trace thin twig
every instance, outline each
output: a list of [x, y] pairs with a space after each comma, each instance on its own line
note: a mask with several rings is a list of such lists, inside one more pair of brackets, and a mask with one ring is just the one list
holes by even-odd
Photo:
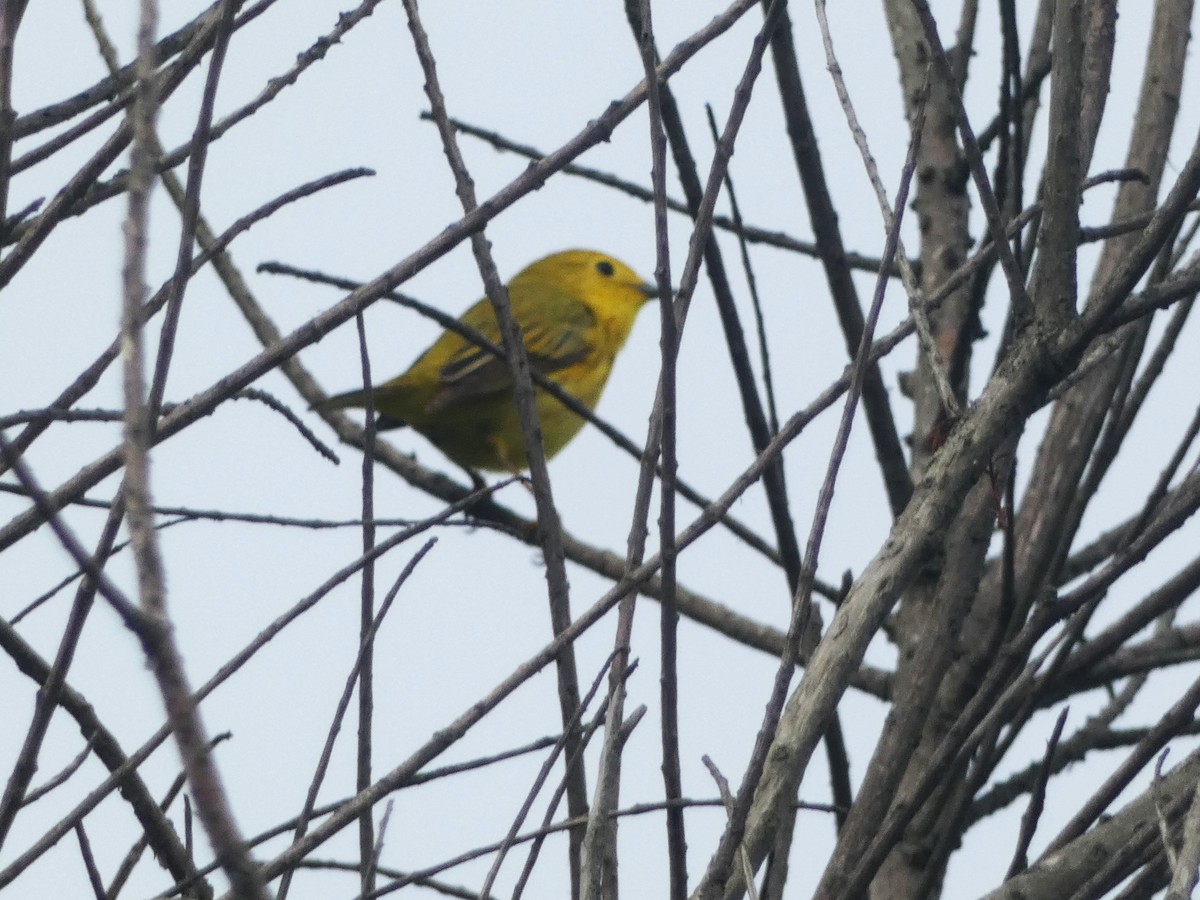
[[[148, 449], [153, 445], [154, 409], [161, 396], [161, 386], [152, 386], [147, 399], [144, 377], [143, 344], [141, 309], [148, 294], [144, 276], [154, 144], [154, 125], [158, 104], [153, 58], [158, 9], [152, 0], [143, 0], [138, 31], [138, 85], [132, 113], [131, 181], [123, 274], [122, 340], [125, 358], [124, 387], [126, 413], [124, 455], [126, 476], [123, 485], [127, 524], [133, 545], [143, 619], [133, 628], [155, 674], [204, 827], [234, 889], [247, 900], [266, 900], [266, 892], [244, 844], [208, 746], [209, 742], [196, 707], [167, 615], [165, 577], [151, 511]], [[224, 25], [217, 25], [227, 39], [233, 4], [226, 0]]]
[[[664, 782], [664, 797], [668, 802], [682, 798], [679, 723], [677, 557], [675, 544], [677, 456], [677, 363], [680, 337], [676, 323], [672, 287], [666, 201], [666, 164], [667, 142], [663, 120], [662, 87], [655, 76], [656, 52], [650, 0], [640, 0], [641, 29], [637, 41], [647, 83], [656, 245], [656, 282], [659, 293], [661, 359], [657, 408], [662, 410], [660, 452], [662, 489], [660, 494], [659, 537], [661, 559], [660, 638], [661, 769]], [[668, 897], [672, 900], [685, 900], [687, 893], [687, 870], [685, 825], [682, 809], [667, 807], [666, 818], [669, 883]], [[609, 831], [609, 855], [616, 860], [615, 827]], [[608, 874], [610, 896], [616, 896], [615, 871]]]
[[[349, 528], [362, 528], [364, 520], [360, 518], [346, 519], [328, 519], [302, 518], [189, 507], [154, 505], [153, 510], [157, 517], [170, 516], [189, 521], [237, 522], [247, 524], [261, 524], [317, 530]], [[396, 527], [408, 527], [419, 521], [411, 518], [375, 518], [369, 520], [375, 528]], [[72, 504], [83, 508], [108, 509], [114, 505], [112, 501], [87, 498], [81, 498]], [[28, 497], [28, 492], [19, 485], [0, 483], [0, 492]], [[475, 527], [488, 525], [487, 521], [469, 522], [465, 520], [458, 524]]]
[[1050, 777], [1053, 771], [1053, 762], [1069, 710], [1065, 707], [1060, 714], [1050, 735], [1037, 779], [1031, 792], [1029, 803], [1022, 819], [1016, 848], [1006, 876], [1006, 880], [1028, 869], [1028, 851], [1034, 837], [1039, 819], [1044, 808], [1045, 796]]
[[11, 156], [14, 139], [14, 127], [16, 120], [16, 113], [12, 105], [13, 71], [16, 38], [27, 4], [29, 0], [13, 0], [0, 6], [0, 222], [6, 221], [11, 172]]
[[[566, 573], [561, 522], [557, 512], [547, 467], [528, 354], [505, 287], [500, 280], [486, 237], [481, 230], [470, 235], [471, 246], [499, 327], [511, 371], [514, 395], [535, 502], [547, 584], [551, 624], [554, 635], [562, 634], [571, 621], [569, 585]], [[438, 81], [435, 59], [417, 9], [416, 0], [404, 0], [410, 33], [424, 74], [424, 84], [465, 216], [480, 209], [473, 183], [457, 144], [456, 134], [447, 117], [446, 104]], [[575, 721], [580, 705], [579, 680], [573, 645], [563, 645], [556, 660], [560, 708], [566, 734], [567, 757], [575, 756], [579, 736], [571, 733], [568, 722]], [[568, 806], [571, 816], [582, 815], [588, 806], [587, 785], [582, 756], [568, 779]], [[579, 895], [582, 832], [571, 833], [569, 855], [573, 898]]]
[[[864, 131], [859, 121], [834, 50], [826, 13], [826, 0], [815, 0], [815, 11], [822, 37], [827, 65], [846, 120], [875, 193], [886, 236], [897, 230], [893, 212]], [[916, 275], [908, 260], [902, 239], [897, 236], [896, 259], [899, 265], [903, 283], [909, 298], [909, 310], [913, 320], [921, 351], [925, 356], [945, 413], [953, 419], [960, 415], [959, 403], [949, 380], [945, 362], [938, 350], [928, 320], [925, 301], [922, 295]], [[924, 109], [928, 94], [928, 68], [925, 81], [919, 96], [914, 101], [920, 120], [924, 120]]]
[[[514, 844], [520, 829], [529, 813], [538, 794], [544, 786], [559, 757], [563, 753], [569, 738], [578, 728], [586, 707], [592, 702], [616, 656], [615, 652], [610, 654], [597, 674], [571, 721], [565, 725], [564, 730], [543, 762], [534, 780], [498, 849], [497, 853], [480, 890], [480, 896], [489, 896], [507, 854]], [[551, 815], [557, 803], [557, 799], [551, 802], [547, 815]], [[564, 784], [569, 782], [569, 777], [564, 779]], [[567, 766], [572, 765], [568, 759]]]
[[[766, 325], [756, 279], [750, 257], [745, 227], [736, 197], [731, 173], [726, 171], [724, 187], [730, 204], [732, 229], [738, 240], [744, 272], [755, 318], [763, 383], [771, 434], [776, 434], [780, 428], [767, 337]], [[714, 143], [720, 140], [718, 128], [711, 104], [705, 103], [706, 115]], [[714, 216], [714, 225], [722, 217]]]
[[[200, 205], [200, 194], [206, 162], [216, 94], [233, 26], [236, 3], [228, 0], [222, 4], [214, 21], [215, 37], [193, 138], [196, 149], [189, 161], [185, 197], [180, 213], [182, 218], [174, 272], [170, 283], [159, 340], [157, 356], [145, 409], [146, 427], [153, 430], [163, 400], [185, 292], [190, 279], [191, 260]], [[152, 166], [159, 148], [151, 118], [146, 124], [146, 134], [139, 136], [135, 129], [135, 141], [141, 140], [146, 144], [144, 165]], [[135, 316], [139, 310], [133, 310], [130, 315]]]
[[[66, 684], [65, 677], [99, 584], [90, 577], [81, 584], [73, 604], [54, 665], [50, 666], [6, 624], [0, 624], [0, 643], [24, 674], [36, 681], [40, 689], [33, 719], [5, 790], [5, 799], [0, 802], [0, 836], [11, 824], [10, 815], [15, 815], [15, 803], [27, 788], [35, 769], [34, 763], [54, 708], [60, 706], [77, 721], [101, 761], [111, 770], [122, 769], [126, 774], [119, 783], [147, 841], [174, 877], [181, 879], [194, 874], [195, 869], [172, 827], [161, 813], [144, 783], [113, 736], [98, 719], [93, 707]], [[54, 830], [54, 836], [40, 840], [0, 874], [0, 886], [16, 877], [22, 869], [69, 832], [80, 816]], [[121, 515], [115, 511], [105, 525], [94, 557], [89, 562], [92, 571], [100, 572], [105, 556], [115, 538]], [[203, 883], [198, 890], [200, 897], [211, 897], [211, 890]], [[14, 804], [10, 811], [4, 811], [10, 802]], [[0, 433], [0, 449], [4, 446]], [[52, 526], [59, 520], [54, 516]]]
[[103, 880], [97, 867], [93, 853], [82, 822], [77, 822], [74, 829], [89, 882], [96, 900], [105, 900], [105, 894]]
[[[37, 842], [0, 872], [0, 889], [12, 881], [71, 830], [75, 822], [83, 818], [118, 787], [127, 787], [130, 778], [150, 754], [169, 738], [172, 732], [169, 726], [163, 726], [132, 754], [116, 763], [113, 752], [103, 757], [107, 765], [112, 759], [109, 776], [75, 807], [63, 820], [47, 829]], [[239, 670], [286, 627], [312, 608], [361, 569], [366, 560], [360, 557], [337, 571], [316, 589], [274, 620], [243, 648], [225, 663], [197, 691], [191, 700], [197, 705]], [[369, 556], [376, 559], [408, 540], [432, 528], [512, 481], [507, 481], [469, 494], [458, 503], [450, 505], [439, 513], [377, 544]], [[99, 731], [102, 727], [92, 718], [85, 718], [92, 713], [86, 703], [79, 701], [69, 706], [69, 711], [89, 728]], [[4, 629], [0, 627], [0, 636], [7, 637]], [[183, 867], [185, 872], [191, 868], [190, 863]], [[0, 449], [4, 446], [0, 434]], [[11, 654], [12, 646], [5, 648]]]
[[[358, 728], [356, 748], [356, 790], [362, 790], [371, 784], [374, 706], [374, 635], [378, 628], [375, 612], [375, 568], [373, 559], [364, 565], [361, 576], [359, 655], [357, 679], [358, 685]], [[375, 545], [376, 535], [374, 524], [374, 484], [376, 425], [373, 384], [364, 317], [360, 312], [354, 319], [358, 336], [365, 409], [364, 446], [361, 467], [362, 550], [365, 556]], [[365, 809], [359, 821], [359, 852], [361, 867], [360, 878], [362, 894], [369, 894], [375, 887], [375, 870], [378, 863], [372, 810]], [[433, 545], [430, 541], [418, 555], [422, 555]]]
[[1049, 844], [1043, 856], [1057, 851], [1084, 832], [1109, 806], [1115, 798], [1183, 725], [1191, 720], [1200, 704], [1200, 680], [1198, 678], [1109, 777], [1076, 813], [1069, 822]]
[[[791, 151], [797, 170], [828, 291], [849, 358], [853, 360], [861, 342], [865, 317], [852, 273], [836, 205], [820, 150], [821, 143], [804, 89], [791, 21], [785, 10], [771, 38], [772, 61]], [[882, 372], [873, 364], [867, 373], [863, 391], [863, 409], [892, 516], [899, 516], [912, 495], [912, 478]], [[841, 771], [846, 767], [830, 756], [834, 792], [839, 805], [850, 805], [849, 779]], [[789, 585], [794, 595], [798, 572], [790, 575]], [[832, 751], [832, 742], [826, 741], [826, 748]]]
[[[735, 211], [733, 216], [714, 214], [712, 223], [715, 228], [735, 233], [741, 241], [760, 244], [820, 258], [823, 252], [816, 243], [800, 240], [783, 232], [766, 230], [741, 221]], [[573, 175], [616, 190], [646, 202], [654, 202], [654, 190], [593, 168], [573, 163], [562, 168], [564, 174]], [[451, 117], [449, 121], [460, 132], [486, 142], [499, 151], [512, 152], [531, 160], [540, 160], [546, 155], [537, 148], [510, 140], [497, 133]], [[873, 273], [879, 272], [881, 261], [877, 258], [850, 251], [845, 253], [846, 264], [851, 268]], [[689, 204], [667, 196], [665, 205], [672, 212], [690, 215]], [[432, 116], [427, 112], [421, 112], [421, 119], [432, 121]], [[899, 269], [894, 267], [890, 275], [899, 275]]]
[[35, 789], [29, 790], [22, 802], [22, 806], [28, 806], [34, 803], [68, 781], [81, 767], [93, 750], [96, 739], [95, 734], [89, 736], [82, 750], [57, 774]]
[[[400, 590], [422, 559], [432, 548], [437, 539], [431, 537], [408, 561], [388, 592], [379, 608], [361, 634], [357, 655], [345, 682], [329, 726], [324, 744], [301, 810], [295, 820], [292, 840], [297, 840], [305, 834], [316, 804], [316, 800], [328, 770], [337, 737], [355, 689], [362, 681], [365, 663], [370, 653], [376, 635]], [[282, 874], [276, 900], [285, 900], [295, 871], [289, 869]], [[365, 870], [360, 855], [360, 883], [372, 870], [373, 846], [367, 858]], [[364, 556], [368, 556], [376, 549], [373, 543], [364, 547]], [[372, 808], [364, 807], [363, 814], [369, 816]]]
[[[729, 825], [698, 889], [700, 896], [715, 894], [728, 878], [735, 848], [742, 838], [742, 830], [765, 770], [765, 764], [781, 719], [794, 666], [794, 660], [806, 629], [812, 604], [812, 585], [839, 471], [844, 457], [861, 392], [870, 363], [873, 338], [886, 290], [887, 277], [879, 277], [864, 325], [863, 335], [850, 375], [849, 387], [814, 512], [798, 587], [793, 600], [788, 646], [776, 675], [767, 711], [759, 731], [751, 758], [738, 793], [737, 803]], [[896, 251], [900, 228], [920, 142], [921, 122], [914, 127], [895, 202], [893, 225], [885, 245], [884, 259], [890, 261]], [[751, 849], [753, 858], [761, 858], [756, 847]], [[813, 676], [806, 671], [805, 680]]]
[[[513, 889], [512, 900], [519, 900], [528, 884], [547, 835], [536, 837], [531, 844], [525, 863]], [[585, 749], [601, 726], [606, 726], [608, 721], [608, 708], [613, 695], [611, 689], [603, 699], [593, 720], [584, 731], [581, 742], [581, 750]], [[562, 779], [547, 805], [542, 822], [543, 829], [551, 825], [566, 788], [565, 779]], [[621, 728], [622, 736], [621, 743], [622, 747], [630, 729], [640, 721], [645, 711], [644, 705], [635, 710], [623, 723]], [[588, 814], [588, 825], [594, 820], [595, 804]], [[636, 660], [625, 673], [626, 681], [636, 666]], [[564, 762], [568, 768], [573, 764], [569, 759]], [[585, 835], [585, 858], [587, 843]], [[611, 662], [609, 668], [611, 673]]]
[[[134, 135], [128, 117], [98, 150], [58, 192], [37, 217], [20, 230], [15, 246], [0, 263], [0, 287], [6, 286], [32, 257], [53, 231], [69, 216], [75, 214], [78, 202], [92, 187], [101, 174], [129, 145]], [[199, 63], [209, 47], [208, 41], [213, 35], [215, 20], [205, 22], [196, 38], [189, 44], [179, 59], [159, 77], [154, 77], [153, 62], [148, 63], [143, 74], [153, 86], [160, 100], [170, 95]]]
[[1162, 845], [1163, 852], [1167, 860], [1168, 868], [1173, 871], [1177, 862], [1177, 854], [1172, 840], [1170, 824], [1167, 819], [1166, 810], [1161, 783], [1162, 779], [1162, 769], [1171, 750], [1167, 747], [1159, 754], [1154, 767], [1151, 789], [1156, 815], [1156, 820]]
[[[150, 835], [144, 832], [130, 849], [122, 861], [108, 886], [105, 896], [106, 900], [116, 900], [145, 850], [150, 843]], [[164, 814], [186, 784], [186, 774], [181, 772], [164, 795], [158, 807]], [[232, 737], [231, 732], [224, 732], [214, 737], [210, 746], [210, 750]], [[206, 882], [195, 889], [198, 895], [211, 897], [211, 889]], [[190, 865], [192, 855], [189, 851], [188, 857]]]
[[[708, 755], [703, 755], [701, 759], [716, 783], [722, 803], [728, 816], [733, 814], [735, 802], [727, 780]], [[754, 878], [754, 869], [751, 863], [749, 855], [743, 843], [738, 849], [738, 857], [744, 885], [749, 900], [757, 900], [757, 890]]]
[[[304, 184], [279, 196], [239, 219], [193, 261], [192, 274], [196, 272], [215, 257], [235, 239], [254, 225], [291, 203], [330, 187], [358, 178], [375, 174], [370, 170], [361, 168], [341, 171]], [[119, 335], [52, 403], [50, 408], [55, 410], [66, 409], [92, 389], [121, 351]], [[23, 452], [49, 427], [49, 420], [30, 423], [12, 442], [18, 452]], [[147, 303], [142, 315], [148, 319], [166, 303], [169, 283], [163, 285]], [[6, 469], [0, 463], [0, 473]]]

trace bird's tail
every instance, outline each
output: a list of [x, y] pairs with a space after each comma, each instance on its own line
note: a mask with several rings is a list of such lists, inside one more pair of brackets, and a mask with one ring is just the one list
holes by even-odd
[[[332, 411], [353, 408], [363, 408], [366, 404], [365, 390], [356, 390], [332, 396], [321, 402], [313, 405], [312, 409], [320, 411]], [[377, 412], [376, 426], [377, 430], [385, 430], [406, 427], [408, 423], [401, 419]]]
[[314, 405], [310, 408], [321, 411], [328, 411], [352, 408], [360, 408], [365, 406], [365, 392], [360, 390], [343, 393], [330, 397]]

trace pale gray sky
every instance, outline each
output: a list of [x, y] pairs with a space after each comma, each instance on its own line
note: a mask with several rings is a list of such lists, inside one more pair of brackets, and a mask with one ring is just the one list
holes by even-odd
[[[270, 259], [364, 280], [398, 262], [458, 218], [460, 209], [434, 127], [418, 118], [428, 103], [400, 5], [387, 2], [264, 111], [211, 147], [202, 211], [218, 230], [284, 190], [337, 169], [369, 165], [378, 174], [291, 206], [237, 241], [232, 254], [261, 302], [285, 333], [340, 298], [337, 292], [253, 271]], [[542, 570], [535, 550], [483, 530], [447, 529], [415, 573], [381, 632], [376, 651], [376, 771], [389, 769], [543, 645], [550, 635]], [[429, 3], [423, 13], [451, 114], [544, 150], [553, 150], [641, 80], [641, 66], [619, 3]], [[216, 755], [243, 829], [250, 836], [292, 815], [301, 803], [334, 705], [358, 646], [358, 585], [349, 582], [283, 634], [202, 707], [209, 733], [233, 732]], [[192, 683], [199, 684], [270, 621], [359, 553], [360, 533], [193, 522], [162, 532], [171, 610]], [[117, 333], [123, 198], [63, 224], [0, 299], [0, 412], [46, 405]], [[319, 458], [284, 421], [254, 403], [233, 403], [153, 451], [152, 489], [158, 503], [302, 517], [353, 518], [359, 513], [360, 455], [342, 446], [340, 467]], [[771, 660], [684, 620], [679, 633], [685, 795], [715, 795], [699, 754], [708, 753], [736, 786], [776, 668]], [[651, 206], [578, 179], [560, 175], [495, 220], [487, 232], [504, 278], [544, 254], [575, 245], [605, 249], [650, 278], [655, 264]], [[541, 761], [531, 757], [396, 795], [382, 863], [413, 869], [502, 837]], [[680, 351], [679, 473], [715, 497], [753, 458], [711, 294], [702, 278]], [[847, 360], [819, 268], [812, 260], [758, 246], [752, 257], [765, 308], [781, 416], [790, 416], [840, 374]], [[894, 191], [906, 147], [894, 66], [879, 4], [851, 3], [829, 10], [843, 68], [886, 184]], [[139, 646], [106, 606], [97, 606], [70, 676], [130, 751], [162, 723], [161, 703]], [[629, 526], [637, 464], [589, 428], [550, 467], [563, 524], [577, 537], [622, 554]], [[848, 247], [878, 254], [884, 229], [828, 78], [811, 6], [792, 4], [805, 83]], [[731, 163], [739, 201], [749, 223], [810, 237], [768, 64]], [[23, 114], [94, 83], [104, 72], [78, 11], [70, 3], [32, 3], [18, 40], [14, 104]], [[258, 342], [209, 271], [189, 286], [167, 398], [184, 400], [257, 354]], [[331, 26], [347, 3], [282, 2], [232, 40], [217, 113], [239, 107]], [[785, 627], [788, 597], [784, 574], [718, 530], [680, 558], [680, 582], [757, 620]], [[863, 568], [886, 534], [889, 520], [866, 430], [855, 429], [820, 562], [826, 580]], [[754, 12], [671, 81], [703, 169], [712, 153], [702, 104], [723, 118], [761, 16]], [[659, 799], [658, 605], [640, 600], [630, 704], [650, 707], [629, 746], [622, 803]], [[644, 311], [598, 411], [637, 441], [643, 440], [658, 373], [657, 310]], [[555, 732], [559, 717], [553, 673], [547, 670], [487, 718], [443, 761], [460, 760]], [[1146, 490], [1179, 428], [1171, 391], [1195, 391], [1194, 353], [1152, 399], [1162, 432], [1145, 434], [1144, 468], [1133, 453], [1104, 489], [1110, 510], [1128, 510]], [[46, 528], [0, 556], [0, 614], [8, 617], [71, 571], [62, 550]], [[117, 425], [53, 427], [27, 456], [42, 485], [55, 486], [120, 441]], [[373, 370], [381, 379], [402, 371], [437, 332], [413, 313], [378, 303], [366, 314]], [[658, 814], [623, 822], [621, 873], [628, 897], [665, 896], [665, 832]], [[951, 870], [947, 897], [971, 896], [1005, 869], [1019, 809], [979, 827]], [[786, 456], [793, 513], [803, 543], [840, 405], [797, 439]], [[456, 315], [483, 293], [465, 243], [402, 288]], [[648, 185], [650, 165], [645, 111], [636, 113], [581, 162]], [[74, 841], [64, 840], [16, 883], [14, 896], [81, 896], [87, 885]], [[360, 372], [352, 323], [300, 354], [330, 393], [355, 386]], [[33, 699], [29, 682], [4, 663], [0, 677], [0, 762], [15, 756]], [[52, 192], [109, 130], [16, 178], [10, 209]], [[109, 798], [87, 822], [96, 855], [111, 867], [137, 833], [121, 800]], [[461, 144], [482, 199], [520, 174], [526, 162], [465, 137]], [[24, 812], [0, 856], [1, 869], [79, 798], [75, 784]], [[997, 90], [994, 4], [982, 4], [971, 109], [990, 111]], [[885, 709], [852, 692], [841, 706], [857, 779]], [[655, 4], [656, 28], [664, 51], [711, 19], [723, 3]], [[150, 285], [155, 288], [172, 269], [179, 221], [162, 190], [154, 198]], [[442, 505], [380, 470], [375, 504], [379, 516], [420, 518]], [[160, 128], [169, 148], [186, 138], [194, 123], [200, 80], [194, 76], [166, 106]], [[69, 590], [21, 624], [22, 635], [51, 658], [69, 601]], [[715, 810], [688, 812], [689, 871], [702, 873], [724, 817]], [[1140, 71], [1148, 17], [1129, 13], [1119, 20], [1117, 71]], [[78, 731], [59, 714], [41, 758], [40, 782], [80, 750]], [[578, 643], [581, 678], [589, 684], [612, 647], [611, 616]], [[353, 726], [346, 726], [322, 800], [353, 792]], [[834, 832], [823, 814], [804, 814], [796, 846], [804, 858], [824, 859]], [[350, 897], [355, 892], [347, 875], [301, 874], [291, 897]], [[105, 2], [102, 11], [125, 60], [131, 59], [136, 4]], [[553, 844], [526, 896], [563, 896], [564, 856]], [[386, 438], [425, 464], [462, 476], [419, 436], [404, 430]], [[910, 416], [895, 379], [914, 359], [909, 343], [883, 365], [903, 434]], [[571, 567], [573, 609], [588, 607], [608, 586], [596, 575]], [[179, 764], [169, 744], [142, 769], [153, 788], [165, 791]], [[1108, 119], [1121, 124], [1136, 97], [1136, 78], [1115, 78]], [[1001, 323], [998, 303], [986, 310], [991, 337], [976, 354], [975, 389], [986, 375]], [[732, 512], [770, 535], [761, 490], [750, 490]], [[117, 408], [121, 381], [115, 367], [80, 406]], [[1092, 171], [1120, 166], [1125, 149], [1119, 128], [1101, 142]], [[397, 549], [377, 568], [381, 595], [420, 543]], [[65, 517], [87, 544], [94, 542], [103, 513], [73, 509]], [[822, 757], [801, 788], [802, 800], [829, 799]], [[490, 859], [447, 872], [446, 880], [478, 889]], [[161, 883], [153, 865], [144, 863], [125, 896], [146, 897]], [[192, 18], [201, 3], [165, 3], [163, 33]], [[671, 218], [675, 277], [688, 250], [688, 221]], [[1049, 725], [1030, 728], [1013, 768], [1040, 753]], [[348, 831], [315, 855], [353, 860], [357, 838]], [[880, 326], [888, 330], [906, 314], [903, 294], [893, 285]], [[280, 374], [258, 384], [302, 411], [303, 404]], [[1112, 191], [1098, 190], [1084, 209], [1094, 222], [1107, 215]], [[1178, 135], [1191, 140], [1199, 107], [1186, 96]], [[745, 288], [733, 239], [721, 239], [736, 288]], [[1193, 552], [1194, 527], [1163, 548], [1163, 557]], [[0, 493], [0, 525], [26, 508], [24, 501]], [[500, 499], [531, 514], [532, 497], [514, 485]], [[498, 885], [511, 889], [524, 853], [509, 858]], [[120, 583], [134, 590], [128, 558], [109, 566]], [[105, 773], [92, 761], [75, 780], [91, 786]], [[795, 897], [820, 875], [798, 872]], [[888, 665], [892, 650], [881, 643], [870, 659]], [[278, 840], [254, 852], [265, 860], [285, 846]], [[110, 478], [90, 495], [108, 498], [118, 482]], [[743, 324], [752, 338], [751, 308], [743, 292]], [[933, 4], [948, 23], [957, 3]], [[1085, 538], [1121, 515], [1085, 525]], [[311, 415], [307, 419], [325, 441], [333, 434]], [[858, 278], [864, 304], [872, 280]]]

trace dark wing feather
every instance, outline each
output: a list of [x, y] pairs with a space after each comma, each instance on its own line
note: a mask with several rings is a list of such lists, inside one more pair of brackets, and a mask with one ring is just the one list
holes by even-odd
[[[551, 300], [556, 304], [553, 322], [540, 321], [529, 323], [521, 313], [529, 311], [518, 306], [513, 310], [522, 324], [522, 334], [532, 368], [545, 375], [583, 361], [593, 352], [597, 321], [594, 314], [585, 304], [564, 295], [558, 295]], [[464, 400], [511, 390], [512, 380], [508, 362], [473, 344], [467, 344], [443, 365], [439, 372], [439, 381], [443, 387], [428, 404], [427, 411], [432, 413]], [[493, 320], [487, 329], [480, 328], [488, 337], [500, 343]]]

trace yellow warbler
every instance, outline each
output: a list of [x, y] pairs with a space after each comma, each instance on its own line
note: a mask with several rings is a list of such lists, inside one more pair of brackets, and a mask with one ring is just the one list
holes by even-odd
[[[638, 311], [658, 290], [638, 277], [628, 266], [603, 253], [586, 250], [569, 250], [548, 256], [524, 268], [507, 285], [513, 315], [521, 330], [532, 368], [555, 382], [590, 408], [594, 408], [609, 376], [616, 355], [626, 341]], [[401, 375], [372, 389], [379, 429], [408, 425], [421, 433], [455, 462], [466, 468], [516, 472], [528, 467], [508, 363], [451, 331], [446, 331]], [[547, 458], [561, 450], [581, 428], [585, 421], [539, 387], [536, 401]], [[459, 320], [498, 344], [502, 342], [492, 306], [485, 297], [466, 311]], [[363, 407], [366, 395], [360, 390], [334, 396], [322, 408]]]

